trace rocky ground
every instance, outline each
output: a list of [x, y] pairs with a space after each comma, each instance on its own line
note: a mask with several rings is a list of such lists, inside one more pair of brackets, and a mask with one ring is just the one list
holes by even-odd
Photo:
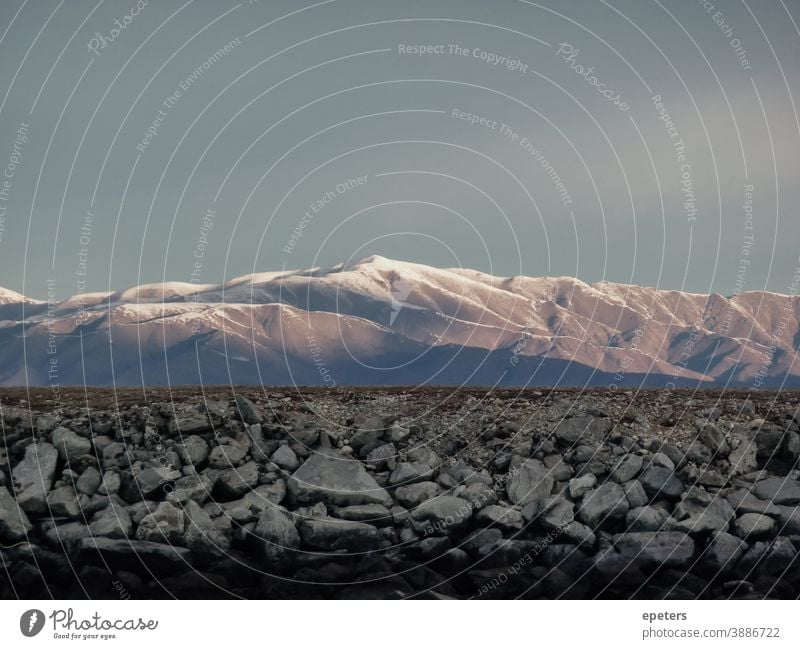
[[642, 391], [384, 389], [380, 390], [206, 389], [0, 391], [0, 565], [0, 596], [7, 598], [164, 598], [168, 597], [429, 598], [794, 598], [800, 595], [800, 392]]

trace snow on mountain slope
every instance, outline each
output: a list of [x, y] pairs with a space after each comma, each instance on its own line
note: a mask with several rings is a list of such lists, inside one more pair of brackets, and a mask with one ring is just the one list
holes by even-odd
[[18, 382], [27, 356], [29, 380], [45, 382], [47, 340], [56, 339], [59, 354], [89, 367], [87, 382], [101, 384], [115, 381], [192, 382], [200, 380], [331, 383], [330, 372], [337, 372], [336, 382], [460, 381], [496, 381], [521, 384], [555, 376], [567, 383], [580, 381], [634, 383], [647, 376], [685, 381], [728, 382], [744, 385], [797, 380], [800, 370], [795, 358], [800, 339], [800, 322], [796, 297], [763, 292], [743, 293], [732, 298], [603, 282], [589, 284], [573, 278], [498, 277], [470, 269], [442, 269], [375, 256], [326, 268], [260, 273], [238, 277], [219, 285], [176, 282], [143, 285], [116, 292], [76, 295], [57, 304], [54, 315], [32, 309], [23, 322], [19, 304], [27, 299], [12, 291], [0, 291], [0, 382]]
[[38, 304], [42, 303], [41, 301], [28, 298], [21, 294], [12, 290], [4, 288], [0, 288], [0, 305], [21, 304], [21, 303], [32, 304]]

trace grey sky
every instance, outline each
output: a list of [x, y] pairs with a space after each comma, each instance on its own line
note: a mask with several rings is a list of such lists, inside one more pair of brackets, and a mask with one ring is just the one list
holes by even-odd
[[[493, 1], [272, 1], [150, 0], [135, 16], [137, 0], [11, 0], [0, 3], [0, 166], [13, 177], [0, 179], [2, 286], [44, 299], [50, 278], [56, 297], [166, 280], [218, 282], [251, 272], [329, 264], [374, 254], [440, 266], [465, 266], [504, 275], [567, 275], [705, 292], [763, 289], [787, 292], [800, 252], [800, 221], [797, 214], [800, 173], [800, 31], [800, 1], [790, 0], [694, 2], [689, 0]], [[745, 186], [752, 185], [752, 215], [745, 219]], [[485, 118], [481, 124], [454, 116], [453, 110]], [[415, 54], [412, 46], [438, 46]], [[115, 19], [126, 26], [114, 37]]]

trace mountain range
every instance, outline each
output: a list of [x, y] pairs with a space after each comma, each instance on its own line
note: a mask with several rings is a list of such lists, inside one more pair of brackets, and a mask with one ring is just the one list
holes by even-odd
[[756, 291], [725, 297], [607, 282], [586, 283], [572, 277], [499, 277], [466, 268], [443, 269], [374, 256], [355, 262], [305, 270], [250, 274], [218, 285], [172, 282], [142, 285], [116, 292], [78, 294], [62, 301], [40, 301], [0, 288], [0, 385], [122, 385], [163, 384], [379, 385], [384, 384], [622, 386], [800, 386], [800, 364], [795, 361], [800, 344], [800, 313], [795, 296]]

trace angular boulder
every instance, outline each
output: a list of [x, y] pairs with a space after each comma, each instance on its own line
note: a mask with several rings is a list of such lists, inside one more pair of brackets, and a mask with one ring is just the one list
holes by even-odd
[[10, 493], [6, 487], [0, 487], [0, 540], [6, 543], [13, 543], [25, 540], [32, 527], [27, 516]]
[[376, 527], [366, 523], [350, 521], [332, 518], [321, 518], [319, 519], [308, 519], [303, 522], [300, 529], [301, 537], [305, 544], [316, 549], [330, 552], [342, 550], [349, 552], [361, 552], [379, 549], [381, 538]]
[[509, 470], [510, 477], [507, 482], [506, 488], [509, 499], [513, 504], [526, 505], [532, 502], [541, 503], [550, 496], [554, 483], [554, 479], [550, 472], [540, 460], [531, 458], [525, 459], [519, 456], [513, 456]]
[[300, 536], [295, 525], [293, 517], [284, 510], [276, 506], [264, 508], [253, 531], [253, 536], [261, 546], [261, 553], [268, 568], [277, 572], [284, 572], [289, 568], [293, 557], [300, 544]]
[[58, 427], [52, 432], [51, 437], [52, 444], [55, 446], [60, 456], [64, 460], [68, 460], [74, 457], [91, 453], [92, 445], [90, 441], [71, 430], [63, 427]]
[[422, 504], [410, 513], [410, 519], [413, 529], [419, 534], [426, 535], [445, 535], [463, 529], [472, 516], [472, 504], [465, 500], [454, 496], [440, 496]]
[[333, 506], [343, 506], [378, 503], [389, 507], [393, 502], [389, 495], [366, 470], [360, 462], [340, 456], [319, 453], [315, 453], [305, 461], [301, 467], [289, 478], [287, 486], [290, 497], [295, 503], [310, 504], [321, 502]]
[[42, 514], [46, 512], [46, 497], [52, 486], [58, 460], [58, 451], [50, 444], [41, 442], [29, 444], [26, 448], [23, 460], [16, 465], [12, 472], [17, 500], [20, 506], [28, 513]]
[[614, 482], [608, 482], [584, 495], [577, 515], [579, 519], [593, 529], [597, 529], [604, 524], [608, 524], [618, 520], [624, 520], [630, 506], [624, 491], [620, 485]]

